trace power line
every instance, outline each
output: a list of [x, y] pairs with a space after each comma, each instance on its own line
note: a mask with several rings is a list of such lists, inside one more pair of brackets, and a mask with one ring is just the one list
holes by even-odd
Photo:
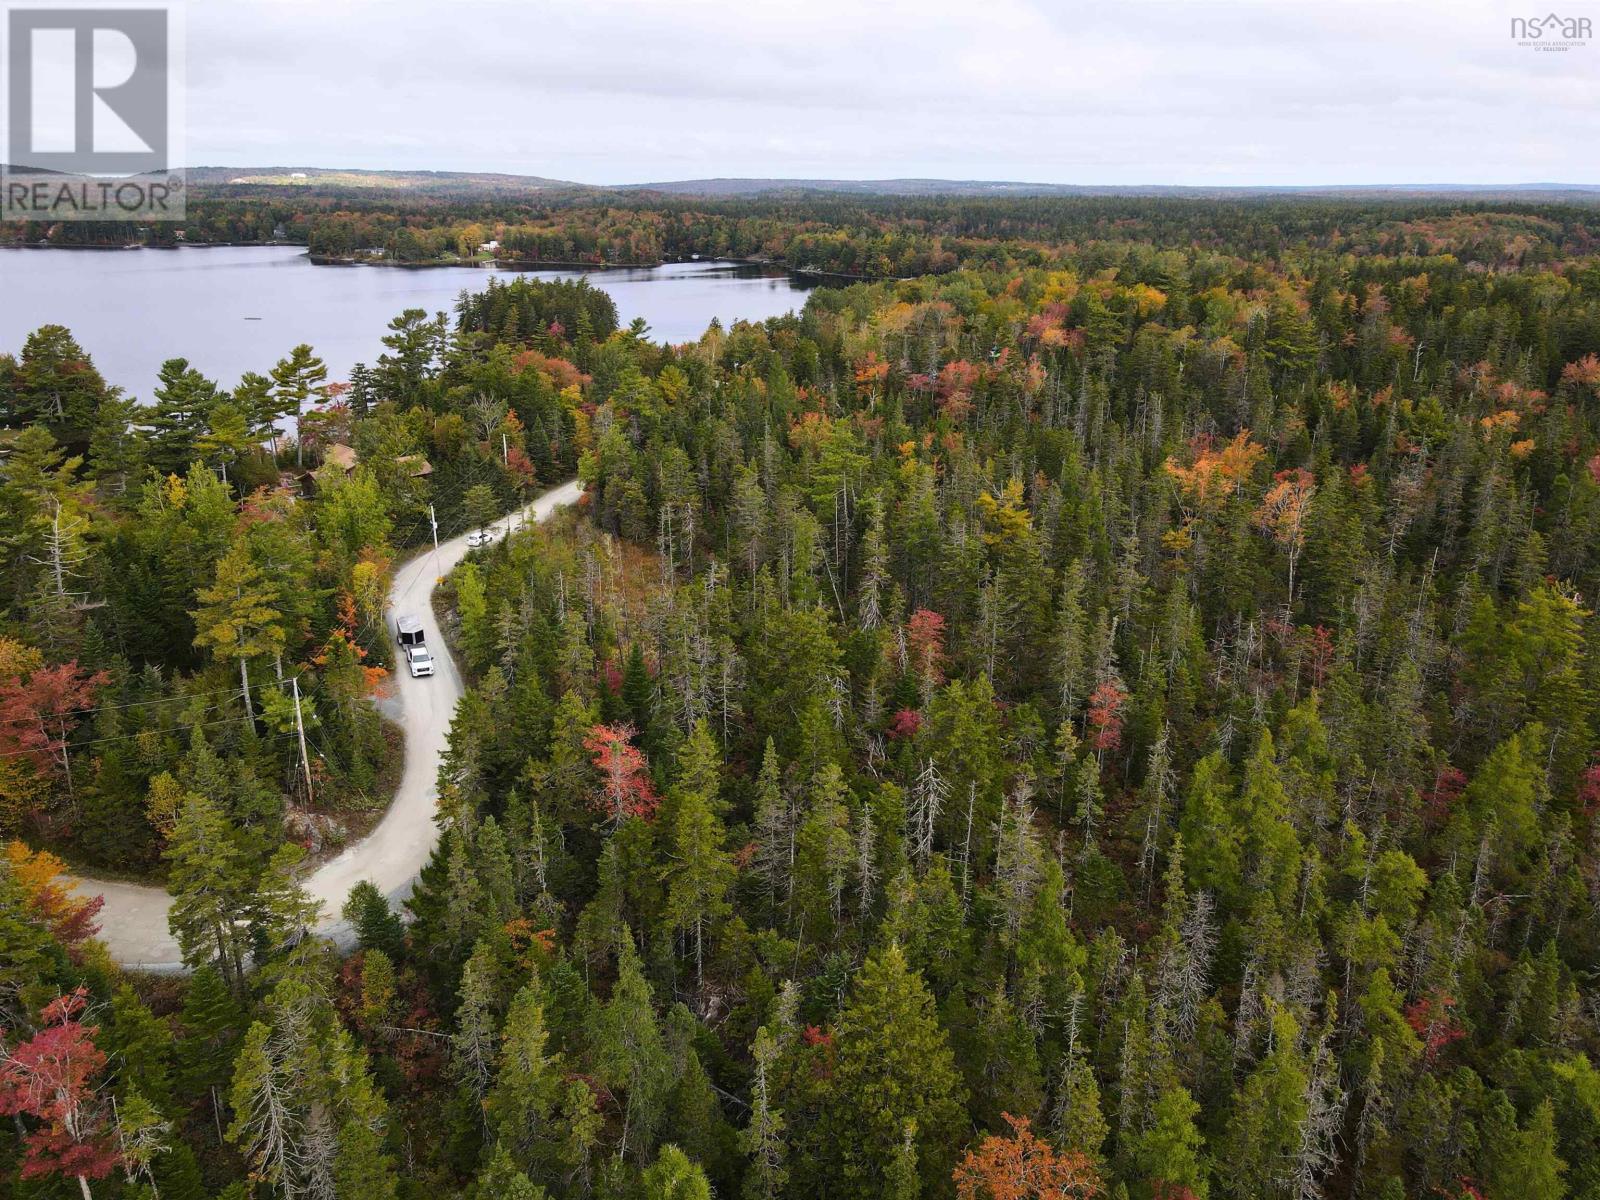
[[[170, 733], [189, 732], [214, 726], [234, 723], [239, 719], [237, 715], [231, 715], [217, 720], [156, 731], [142, 730], [132, 733], [66, 743], [69, 750], [81, 747], [139, 738], [150, 732]], [[46, 746], [33, 749], [0, 752], [0, 758], [6, 758], [37, 755]], [[273, 740], [290, 735], [286, 734], [272, 734], [259, 739], [264, 741]]]
[[[245, 690], [237, 686], [230, 687], [163, 698], [110, 704], [101, 704], [65, 712], [61, 716], [82, 716], [99, 712], [166, 704], [182, 703], [219, 695], [238, 696]], [[251, 691], [273, 687], [282, 687], [290, 683], [298, 675], [279, 680], [273, 679], [249, 685]], [[213, 705], [203, 711], [215, 711], [221, 705]]]

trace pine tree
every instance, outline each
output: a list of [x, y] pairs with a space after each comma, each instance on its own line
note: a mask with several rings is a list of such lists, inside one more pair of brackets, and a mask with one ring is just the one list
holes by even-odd
[[121, 984], [113, 994], [111, 1023], [100, 1041], [121, 1081], [138, 1091], [159, 1109], [169, 1109], [172, 1096], [172, 1060], [174, 1043], [171, 1030], [150, 1011], [130, 985]]
[[1300, 1145], [1303, 1126], [1308, 1114], [1306, 1097], [1310, 1080], [1295, 1046], [1300, 1032], [1292, 1016], [1274, 1003], [1269, 1002], [1271, 1050], [1236, 1093], [1235, 1109], [1228, 1127], [1226, 1178], [1234, 1194], [1241, 1198], [1276, 1198], [1294, 1195], [1292, 1170]]
[[493, 954], [488, 942], [479, 940], [462, 971], [456, 1017], [456, 1031], [451, 1040], [451, 1067], [454, 1078], [472, 1099], [475, 1110], [481, 1110], [490, 1085], [497, 1056], [498, 1028], [498, 1002]]
[[663, 1145], [656, 1160], [643, 1174], [641, 1180], [644, 1200], [711, 1200], [711, 1189], [703, 1171], [674, 1145]]
[[167, 921], [187, 965], [195, 967], [213, 963], [235, 995], [243, 994], [246, 947], [244, 921], [250, 910], [255, 884], [240, 857], [230, 828], [215, 801], [203, 795], [189, 792], [181, 808], [165, 854], [169, 867], [169, 888], [173, 897]]
[[1100, 1091], [1090, 1060], [1077, 1045], [1075, 1038], [1062, 1061], [1061, 1076], [1057, 1091], [1052, 1123], [1055, 1140], [1063, 1149], [1080, 1154], [1096, 1165], [1102, 1162], [1102, 1151], [1110, 1129], [1102, 1114]]
[[886, 1174], [882, 1191], [883, 1200], [919, 1200], [923, 1193], [923, 1185], [918, 1164], [918, 1156], [914, 1122], [908, 1122], [902, 1139]]
[[1533, 1200], [1562, 1200], [1568, 1193], [1563, 1179], [1569, 1165], [1559, 1157], [1552, 1101], [1547, 1098], [1540, 1102], [1520, 1130], [1515, 1127], [1514, 1113], [1490, 1129], [1487, 1137], [1485, 1182], [1492, 1196], [1515, 1196]]
[[[272, 424], [275, 429], [280, 418], [292, 416], [298, 420], [307, 401], [316, 393], [327, 377], [327, 366], [317, 357], [309, 345], [302, 344], [295, 347], [287, 357], [276, 364], [272, 370]], [[303, 465], [303, 438], [296, 429], [296, 465]]]
[[294, 1168], [304, 1130], [301, 1118], [294, 1108], [294, 1054], [304, 1050], [276, 1042], [269, 1025], [257, 1021], [246, 1034], [235, 1064], [232, 1099], [235, 1118], [228, 1137], [243, 1146], [255, 1174], [269, 1184], [291, 1190], [294, 1186]]
[[220, 1119], [220, 1101], [215, 1090], [231, 1075], [235, 1047], [245, 1025], [244, 1015], [230, 991], [223, 973], [213, 964], [198, 967], [191, 976], [180, 1019], [183, 1035], [177, 1045], [178, 1079], [183, 1094], [194, 1095], [204, 1090], [211, 1095], [213, 1106]]
[[208, 647], [219, 656], [233, 657], [238, 660], [242, 688], [241, 693], [247, 720], [254, 717], [248, 666], [251, 659], [280, 656], [286, 641], [277, 588], [253, 562], [246, 542], [237, 542], [218, 564], [215, 583], [197, 594], [202, 607], [191, 613], [196, 625], [196, 645]]
[[355, 931], [358, 947], [380, 950], [391, 958], [398, 957], [403, 950], [405, 931], [401, 918], [391, 909], [387, 898], [369, 881], [363, 880], [354, 885], [341, 911], [342, 919]]
[[553, 1118], [562, 1095], [562, 1065], [559, 1055], [547, 1054], [548, 1037], [541, 998], [535, 984], [529, 984], [520, 989], [512, 1001], [502, 1032], [497, 1074], [485, 1101], [487, 1119], [498, 1148], [523, 1170], [533, 1170], [551, 1157], [547, 1148], [554, 1139]]
[[358, 1195], [390, 1200], [397, 1189], [393, 1167], [381, 1144], [387, 1116], [385, 1099], [371, 1081], [364, 1054], [341, 1025], [328, 996], [321, 962], [313, 961], [290, 966], [281, 973], [262, 1010], [262, 1017], [248, 1030], [237, 1058], [231, 1095], [234, 1119], [226, 1134], [245, 1157], [254, 1176], [290, 1195]]
[[205, 430], [195, 439], [194, 448], [198, 460], [217, 466], [223, 479], [237, 485], [237, 469], [233, 473], [235, 477], [230, 479], [229, 469], [256, 450], [256, 444], [248, 426], [246, 415], [231, 400], [221, 400], [211, 406], [207, 416]]
[[1280, 915], [1293, 913], [1295, 894], [1300, 882], [1301, 850], [1290, 816], [1288, 796], [1276, 761], [1273, 739], [1264, 729], [1254, 752], [1247, 763], [1238, 801], [1242, 815], [1241, 842], [1243, 861], [1249, 865], [1248, 877], [1254, 894], [1254, 906], [1258, 912], [1271, 901]]
[[621, 1160], [632, 1148], [637, 1157], [647, 1154], [663, 1114], [664, 1104], [672, 1083], [670, 1059], [653, 1009], [651, 993], [630, 936], [624, 935], [619, 955], [616, 980], [610, 1000], [602, 1008], [594, 1034], [593, 1048], [600, 1081], [625, 1093], [623, 1126], [616, 1155]]
[[1182, 1086], [1174, 1085], [1162, 1093], [1154, 1107], [1150, 1124], [1138, 1137], [1129, 1157], [1141, 1186], [1139, 1194], [1146, 1196], [1188, 1195], [1197, 1200], [1207, 1200], [1209, 1193], [1209, 1177], [1203, 1154], [1203, 1138], [1194, 1122], [1201, 1108]]
[[786, 900], [792, 893], [795, 846], [795, 827], [793, 815], [782, 791], [780, 766], [773, 740], [768, 737], [756, 786], [754, 829], [756, 841], [755, 869], [769, 903], [775, 905], [781, 893]]
[[669, 860], [662, 872], [667, 888], [664, 916], [672, 931], [693, 934], [697, 987], [704, 984], [704, 941], [706, 924], [718, 922], [732, 910], [727, 898], [735, 877], [733, 862], [723, 847], [724, 832], [707, 798], [698, 791], [691, 791], [680, 801], [671, 833]]
[[782, 1113], [774, 1106], [771, 1089], [771, 1074], [779, 1053], [778, 1040], [763, 1026], [757, 1033], [752, 1049], [754, 1072], [751, 1085], [751, 1106], [749, 1123], [741, 1134], [740, 1145], [750, 1161], [743, 1188], [744, 1200], [776, 1200], [783, 1192], [788, 1176], [786, 1167], [787, 1147], [784, 1139], [785, 1121]]
[[859, 1195], [874, 1191], [900, 1154], [908, 1125], [914, 1128], [919, 1171], [925, 1188], [940, 1188], [948, 1178], [959, 1138], [965, 1089], [955, 1068], [953, 1056], [922, 978], [908, 967], [901, 949], [894, 943], [870, 956], [854, 986], [852, 998], [839, 1020], [834, 1074], [809, 1152], [818, 1177], [839, 1194]]
[[192, 367], [186, 359], [174, 358], [164, 362], [159, 371], [158, 384], [154, 390], [154, 404], [147, 410], [144, 422], [151, 431], [150, 463], [160, 474], [184, 474], [195, 459], [195, 443], [218, 397], [216, 385]]
[[478, 1194], [498, 1200], [547, 1200], [547, 1190], [531, 1181], [525, 1172], [519, 1170], [505, 1149], [501, 1147], [496, 1149], [488, 1164], [477, 1177]]

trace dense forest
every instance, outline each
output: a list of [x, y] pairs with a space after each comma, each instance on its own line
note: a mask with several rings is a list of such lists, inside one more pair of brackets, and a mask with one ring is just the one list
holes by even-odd
[[[314, 250], [385, 245], [399, 228], [541, 256], [760, 255], [874, 278], [812, 293], [802, 313], [662, 347], [585, 284], [495, 283], [447, 317], [398, 316], [377, 362], [333, 382], [309, 345], [225, 391], [175, 359], [143, 407], [106, 385], [66, 329], [45, 326], [1, 364], [0, 651], [0, 957], [0, 1169], [16, 1197], [464, 1197], [1262, 1200], [1600, 1199], [1600, 709], [1600, 214], [1555, 206], [831, 198], [550, 207], [503, 220], [452, 202], [286, 211], [243, 191], [208, 212], [256, 228], [302, 222]], [[586, 488], [577, 514], [474, 551], [445, 583], [449, 633], [470, 682], [439, 770], [439, 847], [402, 910], [368, 884], [350, 894], [351, 951], [318, 937], [296, 873], [381, 808], [390, 746], [372, 699], [394, 663], [381, 612], [393, 566], [430, 533], [479, 525], [575, 472]], [[95, 939], [99, 906], [68, 885], [72, 870], [165, 880], [187, 976], [122, 973]], [[303, 760], [293, 735], [297, 686], [317, 753]]]
[[466, 187], [419, 193], [323, 184], [290, 188], [209, 184], [194, 187], [184, 225], [104, 222], [0, 223], [7, 240], [22, 244], [175, 246], [282, 242], [303, 245], [320, 261], [425, 265], [497, 260], [507, 264], [650, 265], [697, 256], [771, 262], [799, 271], [873, 279], [943, 274], [963, 267], [1001, 271], [1048, 265], [1078, 270], [1084, 250], [1096, 243], [1205, 248], [1278, 268], [1310, 252], [1406, 258], [1449, 253], [1465, 264], [1526, 268], [1600, 253], [1594, 205], [1480, 197], [1452, 206], [1430, 198], [1262, 195], [1201, 198], [1111, 196], [978, 198], [960, 195], [886, 196], [803, 193], [736, 198], [568, 188], [530, 195]]

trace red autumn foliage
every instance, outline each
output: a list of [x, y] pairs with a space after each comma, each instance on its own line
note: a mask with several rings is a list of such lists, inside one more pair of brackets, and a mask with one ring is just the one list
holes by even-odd
[[1127, 693], [1118, 681], [1111, 679], [1099, 684], [1089, 696], [1087, 721], [1091, 731], [1089, 743], [1097, 751], [1117, 750], [1121, 745], [1122, 711], [1127, 699]]
[[955, 424], [963, 421], [970, 413], [972, 408], [971, 399], [973, 389], [982, 377], [981, 368], [964, 360], [956, 360], [946, 365], [939, 373], [937, 384], [940, 412]]
[[942, 667], [945, 651], [945, 618], [939, 613], [926, 609], [919, 609], [911, 614], [906, 627], [907, 646], [912, 668], [918, 675], [931, 677], [934, 683], [942, 683], [944, 678]]
[[0, 1040], [0, 1115], [31, 1117], [39, 1124], [23, 1138], [22, 1179], [43, 1178], [54, 1174], [84, 1180], [105, 1178], [120, 1160], [93, 1085], [106, 1063], [106, 1055], [93, 1043], [99, 1027], [80, 1023], [77, 1018], [87, 1004], [87, 990], [80, 988], [51, 1002], [40, 1014], [45, 1026], [28, 1040], [10, 1049]]
[[1466, 787], [1467, 777], [1461, 770], [1447, 764], [1438, 769], [1432, 786], [1424, 797], [1424, 820], [1429, 826], [1438, 827], [1447, 819]]
[[923, 721], [922, 715], [918, 710], [900, 709], [892, 716], [887, 731], [890, 738], [897, 740], [903, 740], [915, 737], [922, 727]]
[[1590, 353], [1578, 361], [1566, 364], [1562, 373], [1562, 382], [1590, 387], [1600, 391], [1600, 357]]
[[1455, 998], [1447, 993], [1436, 991], [1419, 999], [1405, 1009], [1406, 1021], [1423, 1042], [1426, 1061], [1433, 1061], [1442, 1049], [1465, 1036], [1465, 1030], [1454, 1017]]
[[937, 385], [940, 396], [947, 399], [959, 395], [970, 393], [980, 379], [982, 373], [979, 367], [964, 360], [956, 360], [945, 365], [939, 372]]
[[583, 746], [592, 756], [592, 762], [602, 775], [603, 787], [596, 805], [614, 825], [630, 816], [637, 816], [649, 821], [660, 804], [648, 772], [648, 764], [644, 754], [631, 743], [636, 731], [631, 725], [611, 726], [597, 724], [591, 728]]
[[832, 1033], [822, 1031], [818, 1026], [812, 1025], [806, 1027], [803, 1033], [803, 1039], [808, 1046], [832, 1047], [834, 1039]]
[[1030, 1132], [1030, 1119], [1002, 1113], [1002, 1117], [1012, 1128], [1012, 1136], [989, 1135], [976, 1150], [969, 1151], [953, 1173], [959, 1200], [1073, 1200], [1094, 1196], [1101, 1190], [1095, 1166], [1083, 1155], [1071, 1152], [1059, 1153]]
[[65, 770], [66, 743], [83, 713], [93, 706], [95, 694], [110, 680], [107, 672], [88, 673], [80, 669], [75, 660], [58, 666], [36, 668], [25, 681], [17, 676], [0, 685], [0, 753], [26, 755], [43, 775]]
[[1312, 686], [1318, 688], [1322, 687], [1334, 656], [1334, 648], [1332, 632], [1327, 627], [1320, 625], [1303, 630], [1304, 648], [1312, 677]]
[[[536, 350], [528, 349], [518, 354], [513, 362], [513, 372], [519, 374], [529, 369], [544, 373], [558, 391], [571, 387], [581, 387], [591, 379], [570, 362], [564, 359], [545, 355]], [[552, 326], [553, 331], [560, 327]]]
[[525, 488], [532, 487], [536, 479], [535, 469], [532, 462], [521, 448], [516, 446], [508, 446], [505, 452], [505, 469], [512, 478], [514, 486]]
[[1591, 816], [1600, 810], [1600, 756], [1585, 771], [1580, 780], [1578, 794], [1579, 807], [1585, 814]]
[[520, 966], [528, 971], [536, 971], [545, 966], [555, 950], [556, 938], [554, 929], [539, 926], [527, 918], [515, 918], [504, 924], [503, 930]]

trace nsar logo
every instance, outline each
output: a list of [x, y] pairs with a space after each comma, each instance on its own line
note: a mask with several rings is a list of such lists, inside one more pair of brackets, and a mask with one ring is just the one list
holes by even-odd
[[1542, 16], [1511, 18], [1511, 38], [1521, 46], [1542, 51], [1562, 52], [1584, 47], [1592, 36], [1592, 22], [1590, 17], [1564, 16], [1553, 12]]

